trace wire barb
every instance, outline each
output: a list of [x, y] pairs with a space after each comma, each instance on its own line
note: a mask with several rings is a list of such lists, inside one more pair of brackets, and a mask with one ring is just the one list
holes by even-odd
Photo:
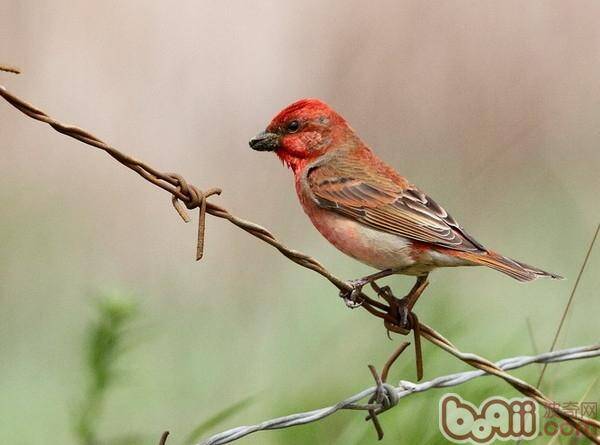
[[167, 439], [170, 433], [168, 432], [170, 431], [164, 431], [161, 436], [161, 437], [159, 441], [159, 445], [165, 445], [167, 441]]
[[383, 382], [387, 382], [388, 375], [391, 368], [395, 362], [402, 353], [410, 344], [409, 342], [402, 342], [400, 345], [388, 359], [385, 364], [382, 370], [381, 378]]
[[397, 405], [399, 399], [396, 391], [391, 385], [387, 384], [387, 378], [391, 367], [402, 353], [411, 343], [403, 342], [387, 360], [380, 376], [373, 365], [368, 366], [375, 381], [376, 385], [376, 392], [369, 400], [369, 404], [377, 403], [369, 410], [369, 414], [365, 420], [372, 420], [378, 436], [378, 440], [383, 440], [384, 433], [379, 421], [377, 415], [392, 408]]
[[367, 403], [372, 407], [368, 410], [369, 414], [365, 420], [371, 420], [376, 430], [378, 436], [378, 440], [382, 440], [384, 436], [384, 432], [377, 415], [382, 413], [394, 407], [399, 401], [395, 388], [388, 384], [386, 381], [390, 368], [403, 351], [410, 344], [404, 341], [390, 357], [385, 364], [381, 375], [379, 375], [376, 369], [373, 365], [367, 365], [375, 381], [376, 387], [375, 393], [371, 397]]
[[[180, 175], [176, 173], [171, 173], [167, 175], [177, 181], [177, 187], [181, 194], [189, 197], [189, 200], [184, 201], [185, 206], [189, 209], [199, 208], [198, 223], [197, 240], [196, 261], [200, 260], [204, 254], [205, 219], [207, 206], [207, 198], [213, 195], [220, 195], [223, 191], [219, 188], [210, 188], [205, 193], [195, 186], [190, 184]], [[181, 217], [186, 223], [190, 221], [190, 217], [182, 206], [182, 202], [177, 196], [172, 195], [172, 203], [175, 209]]]
[[0, 65], [0, 71], [16, 74], [20, 74], [21, 73], [20, 69], [17, 68], [12, 66], [4, 65]]

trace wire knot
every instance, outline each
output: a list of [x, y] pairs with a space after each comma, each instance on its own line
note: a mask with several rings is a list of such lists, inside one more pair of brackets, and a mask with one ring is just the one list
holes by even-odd
[[399, 399], [397, 391], [393, 386], [387, 383], [383, 382], [376, 393], [376, 402], [381, 405], [380, 413], [394, 407], [398, 404]]
[[377, 433], [379, 441], [383, 438], [384, 434], [383, 430], [377, 416], [382, 413], [392, 408], [398, 404], [399, 398], [398, 393], [394, 387], [385, 381], [390, 367], [403, 350], [405, 349], [406, 345], [401, 345], [396, 354], [390, 358], [386, 364], [382, 376], [378, 373], [373, 365], [368, 366], [375, 381], [376, 385], [375, 391], [368, 401], [368, 410], [369, 414], [365, 420], [371, 420]]
[[221, 195], [221, 188], [212, 188], [204, 192], [192, 184], [189, 184], [181, 175], [174, 173], [167, 175], [176, 182], [176, 186], [180, 193], [185, 196], [186, 200], [181, 200], [175, 195], [172, 196], [172, 204], [180, 216], [186, 223], [190, 221], [190, 217], [182, 205], [182, 201], [185, 206], [188, 210], [199, 209], [197, 247], [196, 256], [196, 260], [200, 260], [203, 257], [204, 249], [205, 218], [207, 205], [207, 198], [213, 195]]

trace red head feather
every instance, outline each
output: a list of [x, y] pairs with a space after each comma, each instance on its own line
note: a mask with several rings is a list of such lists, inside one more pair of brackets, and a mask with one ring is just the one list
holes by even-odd
[[295, 171], [310, 160], [315, 159], [330, 149], [337, 146], [346, 141], [349, 136], [353, 137], [354, 133], [342, 116], [337, 113], [326, 104], [318, 99], [300, 99], [278, 113], [267, 127], [266, 132], [280, 134], [280, 146], [276, 153], [281, 160]]

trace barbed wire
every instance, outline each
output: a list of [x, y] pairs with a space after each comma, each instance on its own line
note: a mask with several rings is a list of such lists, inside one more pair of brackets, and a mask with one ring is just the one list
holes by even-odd
[[[267, 229], [257, 224], [234, 216], [227, 210], [207, 200], [210, 196], [220, 194], [221, 190], [216, 187], [203, 191], [188, 182], [179, 174], [162, 172], [114, 148], [92, 134], [78, 127], [64, 124], [52, 118], [46, 113], [9, 92], [0, 84], [0, 95], [18, 110], [33, 119], [46, 123], [58, 132], [104, 151], [120, 163], [134, 171], [151, 183], [170, 193], [172, 197], [172, 204], [184, 221], [189, 223], [190, 219], [183, 205], [189, 210], [199, 208], [198, 222], [197, 259], [203, 257], [205, 222], [206, 213], [226, 220], [250, 234], [274, 247], [287, 258], [299, 265], [319, 273], [341, 291], [349, 292], [354, 289], [352, 285], [329, 272], [319, 261], [308, 255], [289, 248], [282, 243]], [[410, 313], [410, 326], [406, 329], [400, 328], [399, 314], [393, 313], [392, 307], [372, 299], [361, 290], [356, 297], [357, 306], [384, 320], [386, 327], [395, 326], [394, 332], [407, 334], [412, 330], [415, 335], [415, 349], [417, 353], [418, 371], [420, 358], [420, 336], [468, 364], [484, 372], [501, 378], [523, 394], [534, 399], [539, 403], [554, 412], [595, 443], [600, 444], [600, 438], [593, 436], [584, 425], [600, 427], [600, 421], [566, 411], [533, 386], [509, 374], [492, 362], [475, 354], [461, 352], [452, 343], [426, 324], [420, 322], [414, 313]], [[376, 416], [383, 409], [371, 407], [374, 423], [377, 428]], [[388, 386], [382, 382], [378, 399], [387, 399], [382, 392]], [[388, 387], [387, 394], [388, 398], [393, 396]]]
[[[368, 410], [374, 407], [358, 403], [376, 393], [378, 386], [372, 386], [333, 405], [318, 409], [289, 415], [272, 419], [253, 425], [236, 427], [214, 435], [202, 441], [199, 445], [221, 445], [235, 441], [247, 435], [261, 431], [287, 428], [314, 422], [325, 418], [341, 410]], [[600, 356], [600, 344], [589, 346], [572, 348], [531, 356], [521, 356], [504, 359], [494, 364], [504, 371], [520, 368], [535, 363], [541, 363], [548, 364]], [[391, 387], [386, 390], [395, 392], [393, 399], [396, 405], [400, 399], [435, 388], [446, 388], [456, 386], [479, 377], [489, 374], [481, 370], [473, 370], [441, 376], [431, 380], [419, 383], [401, 380], [397, 387]], [[384, 406], [379, 406], [375, 409], [384, 409]]]
[[2, 71], [15, 74], [20, 74], [20, 70], [17, 68], [12, 66], [4, 65], [0, 65], [0, 71]]

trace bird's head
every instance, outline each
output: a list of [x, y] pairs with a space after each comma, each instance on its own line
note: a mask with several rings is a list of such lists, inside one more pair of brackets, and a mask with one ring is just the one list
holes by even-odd
[[258, 151], [273, 151], [288, 166], [296, 172], [309, 162], [319, 157], [330, 150], [343, 148], [354, 137], [354, 133], [345, 120], [325, 103], [317, 99], [302, 99], [290, 105], [278, 113], [267, 127], [265, 131], [260, 133], [249, 142], [251, 148]]

